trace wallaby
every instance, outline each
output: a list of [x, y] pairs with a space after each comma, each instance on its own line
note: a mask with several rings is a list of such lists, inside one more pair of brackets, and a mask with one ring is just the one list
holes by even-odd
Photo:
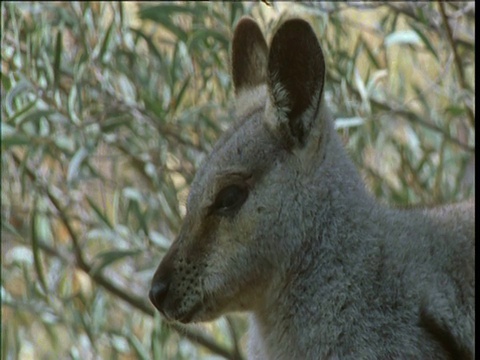
[[212, 320], [228, 312], [247, 311], [252, 315], [248, 349], [250, 359], [474, 359], [474, 201], [427, 210], [415, 209], [405, 210], [391, 209], [376, 202], [366, 190], [359, 174], [343, 148], [324, 99], [325, 63], [323, 54], [314, 31], [306, 21], [299, 19], [286, 20], [275, 32], [269, 49], [257, 23], [249, 18], [242, 18], [235, 29], [232, 46], [232, 74], [236, 98], [235, 123], [219, 140], [196, 174], [188, 196], [186, 216], [178, 236], [156, 270], [149, 295], [151, 301], [167, 320], [185, 323]]

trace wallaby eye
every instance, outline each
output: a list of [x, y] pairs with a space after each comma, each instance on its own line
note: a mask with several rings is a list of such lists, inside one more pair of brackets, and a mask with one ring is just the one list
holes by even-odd
[[245, 187], [237, 185], [229, 185], [224, 188], [218, 193], [214, 203], [211, 210], [221, 215], [229, 215], [240, 208], [240, 207], [245, 201], [248, 195], [248, 189]]

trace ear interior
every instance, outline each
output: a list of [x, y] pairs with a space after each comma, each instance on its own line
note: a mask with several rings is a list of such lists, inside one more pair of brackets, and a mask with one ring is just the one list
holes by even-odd
[[292, 141], [303, 144], [313, 123], [314, 119], [302, 119], [302, 115], [310, 109], [316, 109], [320, 104], [323, 90], [325, 73], [325, 66], [323, 54], [314, 31], [306, 21], [299, 19], [292, 19], [283, 23], [272, 38], [268, 61], [268, 71], [267, 80], [272, 102], [277, 111], [277, 125], [282, 126], [281, 133], [288, 133]]
[[255, 87], [266, 82], [268, 49], [265, 39], [257, 23], [252, 19], [247, 17], [243, 17], [236, 26], [234, 33], [232, 44], [232, 75], [236, 94], [243, 90]]

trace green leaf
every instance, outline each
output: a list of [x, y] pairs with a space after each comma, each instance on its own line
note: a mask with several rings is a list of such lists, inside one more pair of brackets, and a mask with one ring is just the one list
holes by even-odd
[[351, 117], [349, 118], [337, 118], [335, 121], [335, 128], [338, 129], [348, 128], [355, 127], [363, 125], [365, 122], [364, 118], [358, 117]]
[[398, 31], [391, 33], [385, 37], [384, 43], [386, 47], [389, 47], [396, 44], [418, 44], [422, 41], [420, 37], [415, 31], [411, 30], [400, 30], [402, 31]]
[[50, 344], [55, 352], [59, 352], [59, 347], [61, 340], [60, 340], [58, 335], [55, 331], [57, 328], [57, 323], [51, 323], [42, 319], [43, 320], [42, 322], [44, 326], [46, 333], [47, 333]]
[[108, 218], [103, 212], [93, 201], [89, 196], [86, 196], [86, 198], [89, 204], [103, 223], [109, 227], [111, 229], [113, 229], [113, 226]]
[[203, 28], [205, 29], [200, 29], [195, 31], [192, 35], [187, 44], [189, 49], [202, 49], [203, 46], [202, 43], [206, 44], [206, 40], [209, 38], [213, 38], [217, 42], [221, 44], [224, 49], [229, 49], [229, 39], [225, 35], [225, 34], [215, 29]]
[[85, 147], [81, 147], [75, 154], [69, 164], [67, 174], [67, 182], [69, 183], [71, 182], [77, 177], [80, 170], [81, 165], [88, 155], [88, 151]]
[[[187, 33], [180, 27], [174, 23], [171, 19], [170, 15], [165, 14], [161, 13], [152, 13], [154, 14], [147, 13], [143, 13], [144, 19], [148, 19], [154, 21], [176, 36], [176, 38], [182, 41], [186, 42], [187, 38]], [[142, 11], [138, 14], [142, 17]]]
[[55, 135], [54, 142], [58, 149], [70, 156], [72, 155], [75, 150], [75, 143], [71, 136], [62, 134]]
[[395, 12], [394, 11], [393, 16], [390, 26], [390, 32], [392, 32], [396, 31], [397, 25], [397, 24], [399, 17], [400, 13], [399, 12]]
[[437, 61], [439, 61], [438, 53], [437, 52], [431, 43], [426, 35], [422, 32], [418, 26], [413, 23], [411, 23], [410, 26], [414, 29], [415, 33], [419, 36], [426, 47], [434, 56]]
[[3, 234], [3, 231], [7, 231], [11, 233], [13, 235], [19, 238], [19, 239], [23, 239], [22, 235], [18, 232], [16, 228], [7, 220], [2, 217], [1, 223], [2, 231]]
[[377, 69], [379, 69], [381, 68], [380, 64], [377, 59], [375, 55], [371, 49], [366, 41], [362, 38], [363, 44], [364, 46], [369, 59]]
[[151, 352], [153, 355], [153, 359], [160, 359], [164, 358], [163, 355], [163, 351], [162, 351], [164, 347], [162, 345], [166, 343], [171, 333], [166, 328], [165, 322], [160, 317], [160, 313], [155, 310], [153, 320], [152, 341], [150, 342], [151, 346]]
[[119, 116], [121, 117], [113, 117], [101, 122], [100, 124], [101, 132], [105, 134], [106, 133], [112, 132], [125, 125], [128, 126], [132, 121], [131, 119], [124, 116]]
[[416, 94], [416, 98], [422, 105], [425, 110], [425, 114], [426, 112], [428, 114], [431, 110], [430, 102], [427, 100], [426, 95], [424, 89], [415, 84], [413, 84], [412, 87], [414, 91]]
[[10, 117], [5, 121], [8, 123], [12, 124], [16, 121], [14, 120], [22, 116], [34, 107], [37, 103], [37, 99], [35, 99], [27, 104], [22, 108], [16, 112]]
[[41, 218], [42, 216], [38, 214], [37, 209], [38, 202], [36, 198], [34, 201], [31, 222], [32, 251], [33, 253], [34, 265], [37, 275], [39, 279], [40, 285], [45, 294], [48, 294], [48, 289], [45, 278], [42, 264], [41, 259], [39, 245], [40, 238], [42, 238], [47, 230], [43, 228], [47, 225], [46, 220]]
[[113, 19], [108, 28], [103, 42], [102, 43], [101, 50], [100, 48], [99, 58], [102, 63], [105, 61], [104, 57], [109, 45], [111, 37], [112, 30], [115, 22]]
[[367, 102], [368, 100], [368, 95], [366, 87], [364, 82], [360, 74], [356, 68], [355, 67], [354, 74], [354, 81], [357, 89], [362, 99], [362, 102]]
[[180, 90], [176, 96], [175, 99], [175, 101], [173, 109], [174, 111], [178, 109], [181, 102], [182, 102], [186, 89], [187, 91], [188, 86], [190, 83], [190, 76], [187, 76], [187, 77], [184, 81]]
[[2, 139], [1, 144], [2, 148], [8, 149], [9, 148], [14, 146], [23, 145], [28, 145], [32, 143], [31, 138], [27, 136], [24, 134], [16, 133], [12, 135], [6, 135], [2, 133], [1, 138]]
[[140, 95], [142, 100], [145, 104], [145, 108], [153, 113], [158, 120], [160, 122], [164, 122], [165, 118], [165, 112], [166, 110], [162, 103], [158, 101], [158, 99], [149, 97], [152, 95], [150, 93], [142, 91]]
[[[141, 342], [133, 333], [129, 332], [126, 336], [127, 339], [129, 343], [134, 350], [137, 355], [136, 358], [138, 359], [147, 360], [151, 359], [147, 349], [145, 348]], [[155, 339], [152, 340], [155, 341]]]
[[58, 88], [59, 83], [60, 81], [61, 71], [60, 67], [61, 65], [62, 44], [63, 45], [62, 33], [60, 29], [57, 33], [56, 41], [55, 54], [53, 69], [54, 73], [54, 88]]
[[7, 94], [5, 99], [5, 103], [7, 114], [11, 115], [15, 113], [14, 105], [13, 103], [15, 98], [20, 94], [24, 92], [26, 92], [26, 90], [33, 89], [33, 88], [32, 84], [28, 81], [24, 79], [22, 79], [17, 83], [15, 84]]
[[464, 116], [466, 112], [465, 107], [463, 106], [453, 105], [451, 105], [445, 108], [445, 112], [454, 116]]
[[162, 234], [153, 230], [151, 230], [148, 235], [152, 243], [160, 247], [165, 250], [169, 248], [170, 247], [172, 242], [166, 237]]
[[76, 125], [80, 125], [81, 121], [77, 115], [75, 108], [78, 98], [78, 92], [77, 87], [75, 84], [70, 90], [70, 92], [68, 96], [67, 106], [67, 110], [69, 117], [70, 120]]
[[153, 6], [147, 5], [140, 6], [140, 11], [139, 9], [138, 16], [142, 19], [146, 19], [151, 20], [156, 22], [160, 22], [166, 17], [171, 17], [174, 15], [181, 14], [200, 15], [198, 11], [203, 9], [199, 7], [195, 8], [188, 7], [184, 5], [179, 5], [168, 3], [165, 3]]
[[125, 258], [135, 256], [143, 252], [141, 249], [136, 249], [132, 250], [112, 250], [103, 252], [96, 255], [93, 261], [95, 265], [91, 268], [90, 275], [93, 276], [100, 272], [104, 268], [116, 262]]
[[144, 32], [139, 29], [131, 28], [130, 29], [131, 31], [138, 36], [144, 39], [146, 42], [149, 48], [161, 63], [163, 61], [163, 57], [155, 44], [152, 40], [151, 36], [146, 35]]
[[56, 113], [56, 111], [54, 110], [37, 110], [31, 112], [18, 122], [17, 126], [20, 127], [31, 122], [37, 125], [40, 120], [44, 117], [47, 118], [51, 115]]
[[54, 71], [53, 66], [51, 62], [51, 51], [46, 48], [42, 48], [40, 54], [40, 56], [43, 62], [43, 69], [45, 73], [47, 80], [50, 84], [53, 84], [55, 79]]
[[92, 313], [92, 321], [93, 333], [97, 333], [103, 329], [107, 320], [107, 312], [106, 308], [107, 304], [106, 298], [104, 294], [99, 291], [95, 296], [92, 306], [91, 315]]

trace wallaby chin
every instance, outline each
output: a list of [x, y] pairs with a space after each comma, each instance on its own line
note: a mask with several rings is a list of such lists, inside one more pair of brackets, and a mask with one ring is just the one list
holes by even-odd
[[255, 21], [243, 17], [235, 30], [232, 47], [232, 72], [237, 101], [234, 124], [219, 140], [195, 176], [187, 203], [187, 211], [180, 233], [154, 274], [149, 298], [167, 320], [185, 322], [208, 321], [228, 312], [246, 311], [251, 313], [249, 358], [257, 359], [474, 359], [474, 202], [433, 209], [393, 210], [380, 205], [368, 194], [354, 166], [347, 156], [336, 133], [324, 99], [325, 63], [322, 50], [310, 25], [301, 19], [290, 19], [277, 28], [269, 47]]

